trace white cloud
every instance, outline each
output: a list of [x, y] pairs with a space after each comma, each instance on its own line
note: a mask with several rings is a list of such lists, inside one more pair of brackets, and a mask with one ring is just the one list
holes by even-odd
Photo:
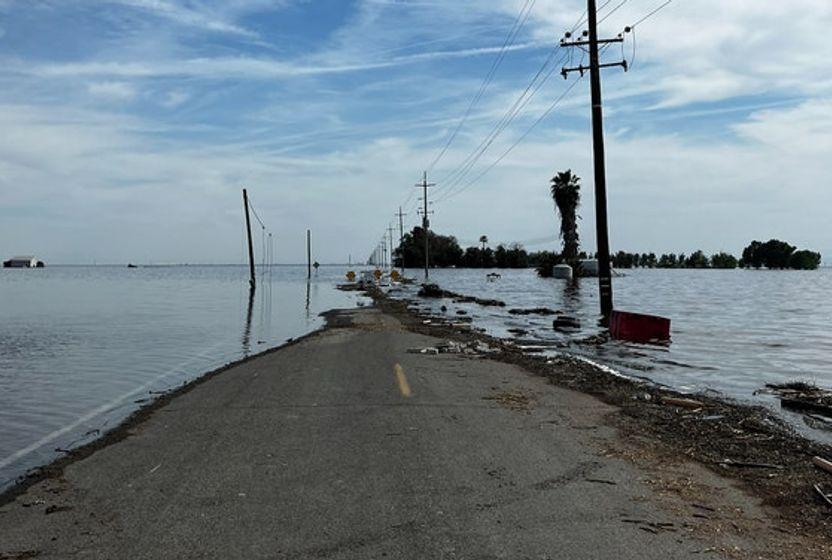
[[162, 106], [170, 109], [178, 107], [190, 99], [191, 95], [189, 93], [179, 90], [174, 90], [166, 93], [161, 103]]
[[[460, 58], [493, 54], [500, 51], [500, 47], [479, 47], [463, 49], [426, 52], [383, 59], [341, 64], [314, 63], [279, 60], [271, 58], [234, 57], [196, 58], [184, 60], [169, 60], [154, 62], [106, 62], [98, 61], [74, 63], [48, 64], [37, 66], [19, 65], [14, 69], [18, 72], [44, 77], [85, 77], [100, 76], [130, 78], [191, 77], [214, 79], [243, 78], [266, 79], [336, 74], [380, 69], [432, 60]], [[531, 49], [538, 46], [532, 42], [512, 46], [511, 51]]]
[[230, 21], [222, 19], [218, 14], [206, 9], [202, 6], [202, 11], [181, 4], [173, 1], [161, 0], [107, 0], [110, 2], [146, 11], [160, 17], [168, 19], [180, 25], [200, 28], [208, 31], [254, 37], [256, 34]]
[[137, 93], [134, 87], [130, 83], [122, 82], [107, 81], [105, 82], [98, 82], [90, 83], [87, 88], [90, 95], [107, 100], [114, 101], [129, 101], [136, 97]]

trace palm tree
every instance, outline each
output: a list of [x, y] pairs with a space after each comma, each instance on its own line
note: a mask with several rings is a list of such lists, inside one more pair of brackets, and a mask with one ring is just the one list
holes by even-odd
[[482, 248], [483, 252], [485, 251], [487, 243], [488, 243], [488, 238], [486, 235], [482, 235], [481, 237], [480, 235], [479, 241], [483, 246]]
[[571, 264], [577, 259], [579, 246], [579, 237], [577, 229], [577, 209], [580, 203], [580, 178], [572, 173], [570, 169], [563, 172], [558, 172], [551, 180], [551, 186], [550, 191], [561, 219], [560, 236], [563, 242], [563, 260]]

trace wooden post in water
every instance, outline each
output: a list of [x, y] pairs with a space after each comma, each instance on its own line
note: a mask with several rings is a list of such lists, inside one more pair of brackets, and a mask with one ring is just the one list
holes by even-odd
[[312, 264], [311, 259], [311, 230], [307, 229], [307, 259], [308, 279], [311, 279]]
[[249, 204], [247, 195], [247, 191], [244, 187], [243, 192], [243, 197], [247, 232], [250, 273], [250, 287], [252, 291], [255, 289], [256, 283], [255, 269], [252, 237], [250, 225]]

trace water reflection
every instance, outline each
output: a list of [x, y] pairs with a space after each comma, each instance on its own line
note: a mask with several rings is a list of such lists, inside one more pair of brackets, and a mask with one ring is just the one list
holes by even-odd
[[249, 292], [246, 316], [242, 339], [242, 351], [244, 356], [248, 356], [250, 354], [251, 344], [251, 338], [252, 320], [255, 291], [254, 287], [250, 286]]

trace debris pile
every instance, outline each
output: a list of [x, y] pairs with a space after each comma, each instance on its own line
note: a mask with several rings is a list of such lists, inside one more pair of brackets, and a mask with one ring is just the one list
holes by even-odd
[[448, 354], [483, 355], [496, 353], [500, 351], [481, 341], [476, 341], [465, 343], [449, 340], [432, 347], [414, 348], [407, 349], [408, 353], [431, 355]]
[[818, 414], [832, 421], [832, 391], [826, 390], [805, 382], [792, 382], [783, 384], [766, 384], [764, 391], [779, 397], [782, 408], [794, 410], [809, 415]]
[[490, 306], [505, 307], [506, 303], [495, 299], [484, 299], [460, 294], [440, 288], [437, 284], [423, 284], [418, 292], [418, 296], [428, 298], [446, 298], [451, 299], [456, 303], [475, 303], [484, 306]]
[[508, 310], [508, 313], [514, 315], [542, 315], [547, 316], [561, 314], [563, 313], [549, 308], [541, 307], [537, 308], [533, 308], [525, 309], [515, 308]]

